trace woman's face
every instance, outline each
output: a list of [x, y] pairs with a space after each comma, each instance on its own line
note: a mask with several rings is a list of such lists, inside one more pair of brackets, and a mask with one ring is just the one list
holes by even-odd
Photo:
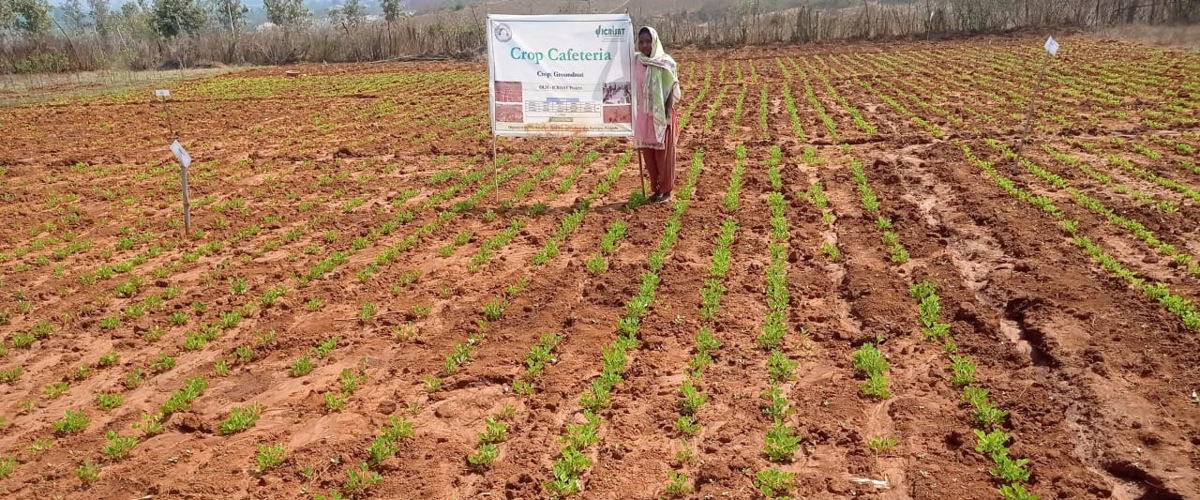
[[644, 31], [639, 33], [637, 45], [638, 51], [642, 53], [645, 57], [650, 57], [653, 46], [653, 39], [649, 32]]

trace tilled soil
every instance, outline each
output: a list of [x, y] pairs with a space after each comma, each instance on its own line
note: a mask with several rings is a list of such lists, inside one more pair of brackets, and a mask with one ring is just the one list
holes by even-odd
[[[578, 483], [581, 498], [763, 498], [762, 470], [793, 473], [788, 493], [797, 498], [997, 498], [999, 487], [1018, 484], [1043, 498], [1200, 498], [1197, 331], [1184, 323], [1200, 294], [1198, 257], [1200, 60], [1196, 55], [1068, 36], [1020, 154], [1041, 171], [1006, 156], [987, 139], [1015, 149], [1024, 135], [1041, 42], [1025, 38], [679, 52], [685, 94], [677, 173], [678, 194], [696, 157], [700, 168], [692, 198], [636, 207], [626, 201], [642, 185], [626, 140], [500, 139], [492, 159], [485, 68], [480, 62], [296, 66], [298, 79], [269, 67], [178, 84], [168, 110], [143, 90], [0, 109], [0, 188], [0, 326], [6, 342], [0, 362], [0, 488], [7, 498], [311, 498], [318, 494], [384, 498], [545, 498], [567, 435], [588, 421], [580, 396], [592, 387], [673, 214], [682, 212], [680, 238], [666, 251], [656, 291], [601, 420]], [[957, 350], [977, 365], [973, 383], [1009, 414], [999, 424], [1012, 457], [1027, 460], [1025, 480], [998, 479], [993, 458], [977, 450], [978, 422], [951, 373], [945, 342], [924, 335], [912, 284], [933, 281]], [[778, 385], [791, 410], [777, 422], [766, 414], [771, 353], [759, 341], [768, 311], [772, 192], [784, 197], [787, 335], [777, 350], [797, 366]], [[1164, 283], [1180, 302], [1170, 308], [1084, 252], [1063, 218], [1139, 279]], [[887, 357], [890, 396], [867, 395], [853, 355], [869, 342]], [[192, 235], [181, 228], [178, 169], [166, 147], [176, 134], [191, 152]], [[694, 434], [680, 430], [681, 385], [689, 379], [706, 395]], [[786, 425], [802, 438], [790, 460], [770, 460], [763, 441], [774, 425]], [[717, 234], [728, 220], [738, 224], [727, 275], [710, 277]], [[490, 418], [507, 428], [489, 465], [470, 463]], [[701, 377], [692, 373], [697, 333], [707, 328], [721, 343]], [[547, 332], [560, 336], [544, 369], [531, 375], [527, 355]], [[378, 456], [377, 436], [394, 421], [411, 423], [412, 433]], [[613, 223], [627, 226], [602, 268], [588, 269]], [[701, 316], [702, 293], [715, 278], [724, 290], [714, 317]], [[205, 387], [182, 406], [163, 411], [172, 393], [202, 378]], [[229, 427], [231, 411], [258, 406], [262, 411], [245, 429]], [[282, 462], [259, 470], [262, 446], [280, 444]], [[109, 445], [115, 435], [138, 437], [123, 457]], [[88, 416], [77, 431], [59, 425], [68, 410]], [[746, 148], [740, 183], [732, 184], [740, 146]], [[104, 410], [99, 395], [121, 395], [120, 404]], [[779, 148], [779, 179], [771, 179], [772, 148]], [[986, 167], [1029, 196], [1014, 196]], [[879, 205], [868, 206], [864, 178]], [[891, 236], [908, 252], [897, 260]]]

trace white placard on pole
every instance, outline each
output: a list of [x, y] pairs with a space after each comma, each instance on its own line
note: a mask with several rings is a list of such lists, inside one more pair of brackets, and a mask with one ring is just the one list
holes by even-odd
[[180, 163], [181, 186], [183, 203], [183, 211], [185, 234], [190, 233], [190, 204], [188, 182], [188, 168], [193, 160], [181, 143], [176, 139], [170, 146], [171, 151], [176, 157]]
[[166, 89], [156, 89], [155, 92], [156, 97], [163, 98], [169, 97], [170, 95], [170, 90]]
[[192, 159], [182, 144], [177, 139], [170, 145], [170, 149], [184, 168], [189, 167]]
[[1053, 56], [1056, 56], [1060, 46], [1058, 42], [1051, 36], [1049, 36], [1044, 45], [1044, 47], [1049, 54]]
[[493, 134], [501, 136], [632, 136], [636, 90], [633, 86], [634, 32], [632, 22], [627, 14], [597, 14], [593, 15], [489, 15], [487, 20], [490, 108]]

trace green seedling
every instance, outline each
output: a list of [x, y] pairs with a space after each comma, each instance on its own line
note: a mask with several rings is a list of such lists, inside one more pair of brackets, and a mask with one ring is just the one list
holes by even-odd
[[268, 445], [264, 443], [258, 444], [255, 459], [257, 466], [255, 470], [260, 474], [281, 464], [285, 458], [285, 448], [283, 444]]

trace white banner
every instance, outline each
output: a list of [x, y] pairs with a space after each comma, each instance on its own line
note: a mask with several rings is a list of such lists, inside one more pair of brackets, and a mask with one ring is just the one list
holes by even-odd
[[627, 14], [605, 14], [601, 15], [489, 15], [487, 24], [490, 79], [490, 111], [493, 133], [504, 136], [629, 136], [633, 135], [634, 92], [632, 78], [634, 35], [631, 21]]

